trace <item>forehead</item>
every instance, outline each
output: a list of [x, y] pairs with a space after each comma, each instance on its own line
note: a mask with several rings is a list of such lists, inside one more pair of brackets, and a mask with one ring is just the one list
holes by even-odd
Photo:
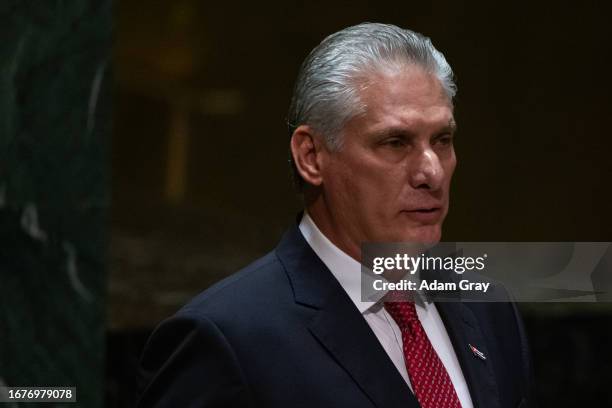
[[430, 126], [445, 126], [454, 123], [452, 104], [440, 82], [433, 74], [429, 73], [418, 67], [407, 67], [400, 70], [389, 72], [379, 72], [371, 74], [362, 80], [359, 94], [361, 101], [365, 107], [365, 113], [359, 117], [360, 126], [407, 126], [411, 127]]

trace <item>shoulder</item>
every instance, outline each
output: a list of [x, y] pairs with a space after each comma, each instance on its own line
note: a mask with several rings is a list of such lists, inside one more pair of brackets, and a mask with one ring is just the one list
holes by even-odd
[[196, 296], [177, 312], [173, 318], [204, 318], [213, 321], [221, 327], [228, 325], [245, 324], [249, 320], [271, 310], [282, 310], [282, 306], [293, 299], [293, 293], [290, 282], [284, 268], [275, 251], [272, 251], [232, 275], [213, 285]]
[[[289, 308], [282, 304], [293, 298], [289, 282], [282, 265], [273, 251], [232, 275], [207, 289], [195, 297], [175, 314], [161, 322], [150, 337], [141, 356], [140, 371], [141, 406], [164, 406], [163, 401], [197, 401], [204, 405], [218, 398], [215, 390], [238, 389], [237, 398], [246, 402], [248, 391], [239, 357], [250, 356], [243, 350], [254, 343], [267, 344], [260, 339], [266, 332], [265, 328], [273, 317]], [[209, 378], [209, 388], [201, 390], [200, 382], [202, 378]], [[283, 321], [277, 317], [274, 321]]]

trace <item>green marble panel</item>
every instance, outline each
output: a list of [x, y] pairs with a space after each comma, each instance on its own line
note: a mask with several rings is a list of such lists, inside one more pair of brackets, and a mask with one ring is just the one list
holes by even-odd
[[6, 1], [0, 2], [0, 183], [0, 383], [12, 386], [76, 386], [78, 404], [45, 404], [45, 406], [98, 407], [104, 405], [104, 300], [106, 283], [107, 219], [109, 196], [108, 142], [110, 130], [110, 83], [111, 5], [109, 0], [84, 0]]

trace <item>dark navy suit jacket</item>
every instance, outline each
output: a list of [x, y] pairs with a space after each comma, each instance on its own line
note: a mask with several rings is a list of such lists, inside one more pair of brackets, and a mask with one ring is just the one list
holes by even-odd
[[[141, 407], [283, 407], [418, 408], [417, 401], [364, 319], [332, 274], [312, 250], [295, 224], [284, 236], [275, 250], [237, 273], [206, 290], [156, 329], [147, 343], [141, 359]], [[520, 318], [513, 303], [438, 303], [437, 307], [453, 344], [475, 407], [482, 408], [509, 408], [532, 406], [530, 357]], [[478, 358], [469, 348], [468, 344], [474, 345], [486, 356], [486, 360]]]

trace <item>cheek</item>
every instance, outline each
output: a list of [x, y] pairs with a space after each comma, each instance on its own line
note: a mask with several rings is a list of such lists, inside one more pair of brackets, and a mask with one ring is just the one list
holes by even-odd
[[395, 203], [400, 195], [403, 182], [402, 171], [397, 168], [384, 169], [374, 166], [368, 166], [367, 163], [361, 163], [356, 169], [348, 175], [348, 179], [353, 188], [353, 195], [352, 199], [356, 201], [356, 205], [365, 206], [374, 214], [381, 215], [385, 213], [387, 208]]
[[350, 195], [362, 195], [366, 191], [368, 186], [372, 184], [372, 179], [375, 173], [368, 170], [368, 165], [362, 160], [358, 160], [359, 155], [346, 153], [344, 154], [340, 153], [334, 159], [330, 160], [326, 168], [326, 177], [331, 188], [337, 193], [342, 193]]
[[392, 214], [401, 194], [405, 179], [406, 170], [404, 166], [382, 163], [366, 153], [353, 151], [351, 152], [342, 152], [327, 163], [325, 176], [330, 198], [343, 207], [353, 209], [365, 221], [370, 220], [379, 223]]
[[361, 189], [361, 175], [356, 176], [355, 172], [360, 170], [341, 160], [334, 160], [329, 163], [325, 170], [324, 179], [324, 185], [327, 192], [327, 198], [330, 202], [333, 208], [342, 208], [346, 211], [347, 208], [352, 208], [356, 207], [356, 197], [362, 196]]

